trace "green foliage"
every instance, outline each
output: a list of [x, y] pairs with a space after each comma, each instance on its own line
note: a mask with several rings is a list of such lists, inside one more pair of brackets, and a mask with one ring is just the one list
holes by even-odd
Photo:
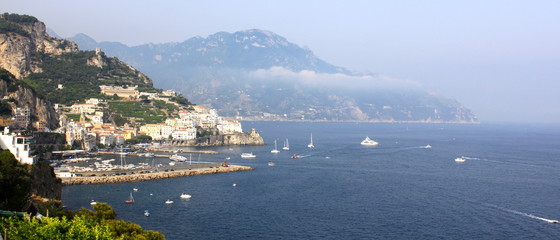
[[13, 14], [7, 13], [3, 13], [0, 17], [0, 19], [11, 22], [16, 23], [25, 24], [29, 24], [33, 23], [38, 22], [38, 19], [32, 16], [27, 15]]
[[174, 97], [173, 96], [170, 100], [175, 102], [181, 105], [186, 106], [192, 105], [192, 103], [187, 99], [181, 95], [177, 95], [179, 96]]
[[74, 212], [70, 210], [66, 209], [64, 209], [61, 201], [59, 200], [48, 200], [50, 201], [37, 203], [35, 204], [37, 207], [39, 212], [49, 216], [50, 217], [65, 217], [71, 220], [74, 216]]
[[152, 138], [151, 136], [145, 135], [139, 135], [135, 137], [127, 140], [127, 143], [132, 144], [143, 143], [147, 143], [151, 142]]
[[78, 122], [80, 120], [81, 114], [66, 114], [67, 117], [72, 120], [76, 122]]
[[[119, 114], [123, 117], [127, 118], [144, 119], [142, 120], [136, 120], [136, 122], [141, 122], [149, 124], [159, 123], [164, 121], [169, 115], [169, 113], [178, 109], [176, 106], [157, 100], [158, 101], [153, 101], [153, 105], [147, 104], [142, 104], [142, 102], [132, 101], [113, 101], [108, 103], [110, 108], [115, 114]], [[123, 124], [116, 124], [121, 126], [125, 124]], [[118, 120], [114, 119], [115, 123]]]
[[0, 16], [0, 33], [10, 33], [10, 32], [29, 37], [29, 33], [24, 30], [21, 28], [20, 24], [31, 24], [39, 21], [34, 17], [26, 15], [22, 15], [5, 13], [1, 15]]
[[113, 119], [116, 125], [119, 126], [124, 126], [127, 122], [128, 124], [128, 120], [120, 115], [116, 114], [113, 117]]
[[[78, 102], [84, 99], [95, 97], [96, 98], [109, 99], [112, 97], [101, 95], [99, 85], [114, 85], [118, 86], [127, 85], [137, 85], [146, 88], [152, 88], [151, 83], [145, 83], [143, 78], [138, 76], [136, 72], [132, 70], [125, 64], [115, 59], [96, 55], [95, 51], [80, 51], [78, 52], [66, 53], [59, 55], [53, 55], [39, 54], [34, 57], [41, 61], [40, 68], [44, 70], [39, 73], [31, 73], [24, 81], [34, 88], [41, 94], [53, 102], [67, 105]], [[99, 67], [87, 64], [93, 59], [100, 57], [105, 65]], [[58, 89], [59, 84], [63, 84], [63, 89]]]
[[28, 201], [31, 189], [31, 175], [26, 165], [19, 163], [11, 153], [9, 150], [2, 150], [0, 153], [0, 209], [18, 211], [22, 210], [22, 208]]
[[98, 204], [94, 205], [95, 215], [98, 220], [102, 220], [115, 219], [116, 217], [116, 213], [109, 204], [105, 203], [96, 203]]
[[8, 101], [0, 101], [0, 116], [5, 116], [12, 115], [12, 110], [10, 106], [7, 102]]
[[12, 240], [22, 240], [65, 239], [82, 239], [86, 240], [123, 239], [122, 237], [117, 237], [114, 233], [109, 230], [109, 226], [105, 223], [86, 218], [81, 216], [78, 216], [72, 219], [69, 219], [65, 217], [61, 218], [51, 217], [44, 217], [42, 221], [33, 218], [29, 219], [20, 219], [12, 217], [8, 218], [0, 218], [0, 229], [2, 233], [7, 232], [6, 238]]

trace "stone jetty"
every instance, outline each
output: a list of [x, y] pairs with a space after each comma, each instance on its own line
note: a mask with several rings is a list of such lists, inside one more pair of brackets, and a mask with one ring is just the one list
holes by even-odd
[[73, 177], [61, 178], [63, 185], [95, 184], [119, 183], [124, 182], [130, 182], [154, 180], [160, 179], [180, 177], [201, 175], [208, 174], [224, 173], [242, 171], [249, 171], [254, 169], [247, 166], [232, 165], [226, 166], [215, 165], [217, 166], [210, 167], [189, 169], [182, 169], [170, 171], [157, 172], [137, 174], [127, 175], [103, 176]]

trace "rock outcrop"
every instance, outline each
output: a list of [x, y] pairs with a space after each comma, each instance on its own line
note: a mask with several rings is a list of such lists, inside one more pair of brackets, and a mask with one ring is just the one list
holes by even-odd
[[193, 140], [179, 141], [172, 141], [172, 145], [183, 146], [214, 146], [237, 145], [265, 145], [263, 138], [260, 135], [255, 129], [251, 129], [251, 131], [247, 133], [225, 134], [216, 135], [201, 137]]
[[16, 78], [21, 79], [27, 76], [33, 72], [40, 72], [43, 70], [38, 66], [41, 60], [37, 56], [43, 54], [54, 55], [58, 55], [63, 53], [74, 52], [78, 51], [78, 46], [73, 42], [66, 40], [54, 38], [47, 34], [45, 24], [32, 17], [25, 17], [26, 21], [20, 22], [16, 22], [8, 16], [9, 14], [0, 15], [0, 20], [8, 23], [15, 27], [16, 23], [19, 31], [4, 31], [0, 32], [0, 66], [13, 74]]

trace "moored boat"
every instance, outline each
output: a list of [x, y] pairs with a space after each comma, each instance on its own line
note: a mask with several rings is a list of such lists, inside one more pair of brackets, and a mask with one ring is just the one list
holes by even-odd
[[379, 144], [379, 143], [373, 140], [368, 137], [366, 137], [361, 143], [361, 145], [370, 146], [375, 146]]
[[241, 154], [241, 158], [254, 158], [257, 156], [255, 155], [251, 152], [252, 153], [243, 153]]
[[128, 199], [123, 202], [127, 204], [131, 204], [135, 203], [135, 201], [133, 197], [132, 192], [130, 192], [130, 194], [129, 199]]
[[182, 193], [180, 196], [181, 199], [188, 199], [192, 197], [192, 196], [188, 194]]

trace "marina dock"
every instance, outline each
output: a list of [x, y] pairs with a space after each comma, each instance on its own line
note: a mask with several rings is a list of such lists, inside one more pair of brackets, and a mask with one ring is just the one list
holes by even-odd
[[84, 172], [78, 173], [82, 176], [60, 178], [63, 185], [97, 184], [99, 184], [145, 181], [152, 180], [199, 175], [245, 171], [251, 171], [253, 168], [246, 166], [235, 165], [223, 166], [219, 163], [214, 163], [210, 164], [203, 164], [183, 165], [169, 166], [153, 171], [146, 170], [142, 172], [141, 170], [114, 171], [100, 172]]

